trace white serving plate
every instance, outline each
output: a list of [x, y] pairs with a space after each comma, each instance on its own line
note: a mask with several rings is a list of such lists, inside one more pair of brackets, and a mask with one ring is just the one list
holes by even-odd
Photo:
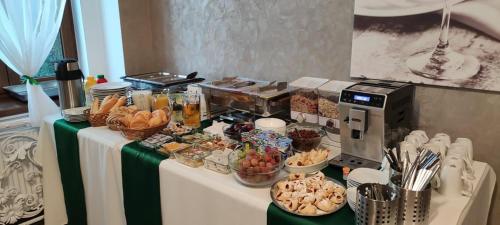
[[[328, 212], [318, 209], [316, 215], [306, 215], [295, 212], [290, 211], [281, 205], [278, 200], [275, 199], [274, 191], [276, 190], [276, 186], [278, 182], [284, 180], [288, 180], [288, 178], [287, 177], [277, 181], [271, 186], [270, 193], [271, 198], [274, 204], [279, 208], [289, 213], [301, 216], [310, 217], [322, 216], [325, 215], [333, 213], [343, 208], [347, 202], [347, 199], [344, 194], [344, 199], [343, 203], [339, 204], [334, 210]], [[346, 187], [340, 182], [332, 178], [325, 176], [325, 179], [328, 180], [332, 181], [336, 184], [346, 189]]]
[[350, 172], [347, 178], [347, 184], [348, 188], [355, 187], [365, 183], [371, 183], [388, 184], [389, 180], [389, 179], [386, 175], [386, 174], [381, 171], [373, 169], [367, 168], [357, 168], [359, 169], [355, 169]]

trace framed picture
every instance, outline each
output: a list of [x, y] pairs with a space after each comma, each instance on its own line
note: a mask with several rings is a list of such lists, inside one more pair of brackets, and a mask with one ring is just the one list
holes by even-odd
[[500, 91], [500, 21], [500, 1], [495, 0], [356, 0], [351, 64], [351, 77], [409, 82], [443, 86], [468, 88], [495, 91]]

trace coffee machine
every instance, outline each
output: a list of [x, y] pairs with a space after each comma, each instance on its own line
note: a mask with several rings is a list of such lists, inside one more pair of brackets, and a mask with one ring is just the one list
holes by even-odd
[[406, 83], [367, 80], [355, 84], [342, 90], [339, 102], [340, 119], [341, 154], [332, 160], [331, 163], [338, 166], [347, 166], [352, 169], [362, 167], [375, 168], [379, 168], [384, 156], [383, 147], [391, 148], [396, 146], [411, 130], [414, 95], [414, 86]]

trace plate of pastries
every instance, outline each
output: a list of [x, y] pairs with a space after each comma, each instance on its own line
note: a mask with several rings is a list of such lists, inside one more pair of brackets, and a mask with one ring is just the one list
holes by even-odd
[[301, 216], [320, 216], [333, 213], [344, 207], [347, 201], [346, 194], [346, 188], [338, 181], [326, 176], [320, 171], [314, 174], [307, 175], [303, 173], [292, 173], [287, 177], [274, 183], [271, 189], [271, 197], [275, 205], [287, 212]]
[[328, 166], [330, 151], [329, 149], [319, 147], [307, 152], [298, 152], [296, 153], [285, 161], [285, 168], [288, 172], [293, 173], [310, 173], [319, 171], [324, 168]]

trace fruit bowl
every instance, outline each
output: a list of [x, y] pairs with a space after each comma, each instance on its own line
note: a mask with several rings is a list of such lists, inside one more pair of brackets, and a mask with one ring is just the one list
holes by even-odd
[[292, 144], [293, 150], [301, 152], [305, 151], [309, 151], [319, 146], [323, 137], [326, 135], [326, 132], [319, 127], [311, 126], [296, 125], [292, 125], [287, 129], [287, 133], [288, 137], [292, 139]]
[[279, 174], [283, 164], [280, 151], [272, 150], [261, 151], [253, 149], [248, 149], [246, 150], [236, 150], [230, 153], [229, 158], [229, 165], [234, 176], [237, 181], [245, 185], [255, 187], [269, 186], [275, 181]]

